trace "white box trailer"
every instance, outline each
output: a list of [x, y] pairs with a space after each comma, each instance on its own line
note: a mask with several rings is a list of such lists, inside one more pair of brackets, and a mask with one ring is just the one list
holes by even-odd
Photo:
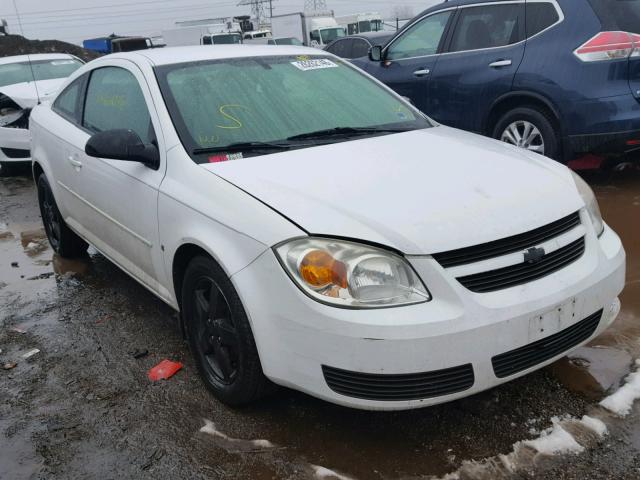
[[349, 35], [361, 33], [382, 31], [384, 24], [382, 15], [374, 12], [372, 13], [361, 13], [336, 17], [336, 20], [339, 25], [344, 27]]
[[226, 24], [209, 25], [187, 26], [165, 30], [161, 33], [164, 41], [167, 46], [181, 46], [204, 45], [229, 44], [238, 44], [242, 43], [242, 33], [239, 31], [230, 30]]
[[344, 28], [338, 25], [332, 12], [320, 13], [298, 12], [283, 15], [279, 15], [271, 17], [271, 24], [272, 36], [277, 37], [296, 38], [301, 41], [304, 45], [322, 48], [337, 38], [346, 36], [346, 32]]

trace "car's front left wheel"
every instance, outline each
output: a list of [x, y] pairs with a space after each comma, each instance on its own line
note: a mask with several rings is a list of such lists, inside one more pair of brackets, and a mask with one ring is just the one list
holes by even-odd
[[68, 227], [61, 214], [56, 203], [52, 190], [47, 179], [42, 173], [37, 180], [38, 199], [41, 215], [47, 237], [51, 246], [55, 252], [64, 258], [76, 258], [85, 255], [88, 247], [87, 243]]
[[185, 273], [182, 291], [182, 315], [190, 347], [200, 374], [207, 388], [221, 401], [232, 406], [241, 406], [252, 402], [263, 396], [269, 388], [270, 383], [263, 373], [254, 339], [248, 319], [239, 297], [229, 278], [217, 263], [209, 256], [198, 256], [191, 261]]

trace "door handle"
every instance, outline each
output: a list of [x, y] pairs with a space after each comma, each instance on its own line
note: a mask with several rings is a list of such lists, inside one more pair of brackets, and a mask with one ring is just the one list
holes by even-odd
[[430, 74], [430, 69], [420, 69], [413, 72], [413, 75], [417, 77], [421, 77], [426, 76]]
[[490, 64], [489, 67], [494, 68], [498, 68], [502, 67], [511, 66], [512, 64], [512, 60], [508, 59], [504, 59], [506, 60], [502, 60], [496, 61]]
[[68, 162], [73, 166], [78, 169], [82, 168], [82, 162], [78, 160], [77, 159], [75, 156], [71, 155], [67, 157]]

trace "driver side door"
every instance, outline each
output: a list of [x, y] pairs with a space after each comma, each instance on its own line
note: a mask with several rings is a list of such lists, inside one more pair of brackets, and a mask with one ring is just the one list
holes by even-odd
[[[84, 132], [83, 141], [76, 145], [72, 154], [73, 175], [67, 188], [75, 199], [77, 219], [84, 237], [118, 265], [155, 291], [159, 291], [163, 272], [162, 256], [159, 239], [157, 207], [159, 187], [164, 177], [166, 166], [161, 128], [146, 80], [136, 66], [126, 61], [112, 61], [109, 66], [103, 66], [92, 70], [84, 91], [82, 114], [80, 129]], [[161, 160], [157, 169], [135, 162], [89, 157], [84, 151], [87, 139], [93, 134], [113, 129], [131, 129], [147, 144], [153, 144], [159, 148]]]
[[409, 98], [417, 108], [428, 114], [428, 90], [430, 81], [455, 13], [455, 8], [429, 14], [416, 22], [392, 41], [383, 54], [383, 61], [370, 64], [367, 69], [368, 72], [394, 90], [400, 95]]

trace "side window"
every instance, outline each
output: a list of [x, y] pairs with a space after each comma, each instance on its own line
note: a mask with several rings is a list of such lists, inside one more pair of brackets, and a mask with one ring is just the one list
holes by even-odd
[[358, 39], [353, 41], [352, 47], [351, 58], [358, 58], [363, 57], [367, 55], [370, 48], [370, 46], [368, 42], [362, 39]]
[[526, 34], [528, 38], [546, 29], [556, 23], [560, 18], [554, 4], [543, 2], [527, 2], [526, 7]]
[[320, 45], [321, 41], [320, 35], [318, 30], [315, 30], [310, 33], [310, 38], [311, 42], [316, 42]]
[[57, 98], [52, 107], [52, 109], [73, 123], [79, 123], [78, 113], [79, 109], [77, 108], [83, 83], [87, 75], [83, 75], [70, 84]]
[[212, 37], [209, 35], [207, 35], [202, 37], [202, 44], [205, 45], [210, 45], [214, 42], [212, 42]]
[[83, 122], [83, 126], [93, 132], [98, 132], [116, 129], [130, 129], [137, 133], [144, 142], [151, 143], [155, 138], [149, 112], [142, 92], [137, 80], [132, 73], [124, 69], [116, 67], [105, 67], [94, 70], [90, 78], [86, 94]]
[[445, 11], [425, 18], [407, 30], [398, 40], [393, 43], [388, 51], [387, 56], [387, 60], [394, 60], [431, 55], [436, 54], [445, 29], [451, 15], [453, 11]]
[[341, 40], [334, 43], [331, 48], [331, 53], [342, 58], [347, 58], [346, 56], [348, 52], [347, 51], [347, 45], [348, 41], [346, 40]]
[[505, 46], [521, 41], [519, 27], [521, 4], [508, 4], [506, 5], [491, 5], [465, 8], [460, 10], [460, 14], [452, 40], [450, 52], [474, 50]]

